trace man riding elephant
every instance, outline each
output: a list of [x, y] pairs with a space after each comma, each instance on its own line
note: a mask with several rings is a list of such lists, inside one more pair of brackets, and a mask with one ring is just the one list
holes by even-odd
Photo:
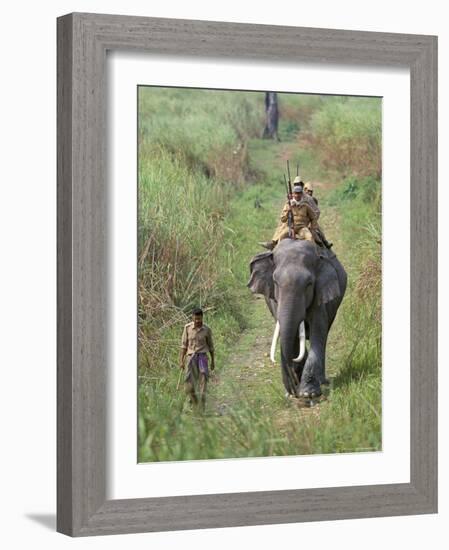
[[267, 242], [261, 242], [260, 244], [269, 250], [273, 250], [277, 243], [290, 235], [290, 229], [288, 225], [288, 216], [290, 210], [293, 216], [293, 226], [295, 238], [300, 239], [304, 239], [317, 242], [320, 245], [330, 249], [333, 245], [327, 241], [321, 228], [318, 223], [320, 212], [317, 202], [312, 196], [304, 192], [303, 184], [298, 175], [294, 181], [293, 198], [285, 203], [280, 219], [280, 222], [271, 240]]
[[285, 203], [281, 215], [280, 220], [281, 224], [278, 228], [273, 236], [272, 241], [275, 245], [280, 240], [289, 236], [288, 217], [289, 212], [291, 209], [293, 220], [293, 228], [296, 238], [308, 240], [312, 241], [316, 240], [317, 219], [318, 217], [316, 212], [304, 198], [303, 187], [300, 185], [295, 185], [293, 192], [293, 198]]
[[307, 195], [312, 198], [315, 203], [317, 208], [318, 208], [318, 201], [316, 197], [314, 195], [314, 190], [312, 182], [308, 181], [310, 182], [306, 182], [303, 187], [304, 191], [304, 194]]
[[[309, 181], [303, 184], [304, 197], [309, 203], [318, 213], [319, 218], [320, 210], [318, 204], [318, 199], [314, 195], [314, 190], [312, 182]], [[321, 241], [326, 248], [330, 249], [334, 244], [327, 240], [321, 227], [318, 224], [318, 228], [317, 232]]]
[[294, 186], [299, 185], [303, 187], [303, 194], [302, 198], [312, 209], [316, 213], [317, 221], [320, 216], [320, 209], [318, 206], [318, 201], [309, 192], [311, 184], [310, 182], [304, 183], [298, 175], [293, 182]]

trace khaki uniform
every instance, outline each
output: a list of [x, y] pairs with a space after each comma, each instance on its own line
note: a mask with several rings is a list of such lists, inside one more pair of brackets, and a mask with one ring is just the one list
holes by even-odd
[[193, 321], [184, 326], [181, 348], [187, 350], [187, 356], [191, 356], [195, 353], [209, 353], [214, 351], [211, 328], [204, 324], [198, 328], [196, 328]]
[[318, 201], [314, 197], [309, 195], [305, 192], [304, 191], [302, 198], [303, 201], [307, 202], [312, 209], [315, 213], [316, 214], [316, 218], [318, 221], [320, 214], [320, 210], [318, 206]]
[[[301, 199], [299, 205], [292, 205], [293, 223], [294, 230], [297, 238], [313, 241], [315, 232], [318, 227], [317, 220], [317, 215], [310, 205], [309, 201]], [[287, 237], [289, 232], [288, 223], [289, 202], [286, 202], [283, 209], [280, 220], [280, 223], [273, 236], [272, 240], [276, 242]]]
[[182, 338], [181, 348], [187, 352], [188, 364], [185, 380], [185, 390], [190, 396], [193, 403], [198, 403], [197, 391], [203, 408], [205, 404], [207, 384], [209, 376], [207, 353], [214, 353], [214, 347], [211, 329], [204, 324], [200, 327], [195, 327], [194, 323], [190, 322], [184, 326]]

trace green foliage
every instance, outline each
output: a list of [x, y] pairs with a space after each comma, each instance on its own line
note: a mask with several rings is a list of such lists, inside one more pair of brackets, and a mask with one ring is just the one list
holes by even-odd
[[[376, 212], [380, 212], [381, 196], [381, 185], [380, 180], [373, 176], [359, 177], [352, 175], [344, 180], [340, 186], [336, 187], [329, 197], [329, 204], [337, 207], [340, 203], [344, 203], [358, 199], [358, 203], [363, 203], [371, 205]], [[340, 204], [340, 206], [346, 208], [347, 205]]]
[[263, 124], [263, 93], [255, 93], [235, 92], [231, 94], [225, 91], [182, 89], [170, 89], [154, 87], [139, 87], [139, 137], [141, 142], [159, 145], [192, 169], [202, 171], [207, 175], [221, 180], [241, 183], [251, 175], [247, 170], [248, 162], [245, 145], [249, 138], [258, 135]]
[[[326, 100], [326, 96], [286, 93], [284, 94], [278, 94], [278, 99], [280, 115], [280, 124], [286, 127], [295, 128], [302, 131], [308, 131], [310, 128], [310, 122], [314, 113], [321, 109]], [[288, 137], [294, 139], [293, 131]], [[287, 139], [287, 135], [284, 137]]]
[[351, 98], [344, 100], [332, 98], [324, 102], [322, 108], [316, 111], [311, 118], [309, 138], [311, 143], [317, 150], [321, 159], [325, 166], [339, 170], [344, 175], [356, 175], [361, 176], [372, 175], [380, 179], [381, 171], [381, 100], [377, 98]]
[[290, 141], [296, 138], [300, 130], [299, 124], [294, 120], [285, 120], [281, 119], [279, 125], [279, 136], [282, 141]]
[[381, 442], [381, 271], [381, 206], [380, 183], [374, 176], [360, 179], [351, 176], [332, 192], [328, 202], [341, 210], [341, 214], [339, 226], [340, 238], [351, 245], [339, 249], [339, 256], [348, 273], [348, 289], [339, 314], [340, 321], [335, 339], [344, 338], [346, 351], [341, 357], [339, 369], [334, 380], [335, 389], [330, 398], [339, 400], [343, 395], [348, 401], [348, 407], [354, 416], [354, 431], [364, 427], [374, 448], [380, 448]]
[[359, 188], [357, 182], [357, 180], [353, 177], [352, 177], [345, 181], [345, 183], [344, 187], [341, 192], [341, 195], [343, 199], [352, 199], [356, 197], [358, 193]]

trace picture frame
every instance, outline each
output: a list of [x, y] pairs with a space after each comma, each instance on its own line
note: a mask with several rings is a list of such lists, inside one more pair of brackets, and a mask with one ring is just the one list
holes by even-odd
[[[80, 536], [223, 527], [433, 513], [437, 512], [437, 38], [433, 36], [293, 27], [77, 13], [58, 17], [58, 90], [58, 163], [57, 178], [58, 236], [57, 435], [57, 531], [72, 536]], [[108, 500], [106, 496], [106, 393], [108, 360], [107, 339], [107, 248], [108, 242], [106, 144], [106, 51], [123, 50], [145, 53], [212, 57], [408, 67], [410, 71], [411, 247], [411, 333], [410, 482], [393, 484]]]

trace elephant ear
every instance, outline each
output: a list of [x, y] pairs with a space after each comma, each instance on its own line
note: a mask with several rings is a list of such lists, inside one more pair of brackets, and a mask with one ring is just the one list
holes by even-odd
[[326, 258], [320, 257], [317, 278], [315, 286], [315, 294], [318, 305], [325, 304], [341, 296], [341, 291], [336, 270], [330, 261]]
[[250, 278], [247, 285], [253, 293], [262, 294], [268, 298], [274, 299], [274, 290], [273, 275], [274, 265], [272, 252], [264, 252], [256, 255], [250, 262]]

